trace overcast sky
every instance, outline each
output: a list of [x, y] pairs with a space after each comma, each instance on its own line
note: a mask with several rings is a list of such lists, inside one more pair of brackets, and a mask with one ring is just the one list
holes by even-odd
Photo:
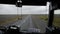
[[[22, 9], [22, 14], [48, 14], [49, 13], [48, 8], [48, 6], [23, 6]], [[17, 8], [15, 5], [10, 5], [0, 4], [0, 14], [18, 14], [16, 13], [21, 14], [21, 8], [18, 8], [18, 11]], [[60, 10], [55, 10], [55, 14], [60, 14]]]

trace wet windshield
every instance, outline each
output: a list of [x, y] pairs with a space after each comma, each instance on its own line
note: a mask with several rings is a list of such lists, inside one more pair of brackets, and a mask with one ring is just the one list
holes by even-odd
[[39, 32], [44, 33], [46, 30], [46, 28], [48, 20], [48, 15], [49, 11], [48, 13], [48, 7], [46, 6], [27, 6], [17, 7], [14, 5], [10, 5], [0, 4], [1, 5], [0, 8], [0, 25], [8, 27], [8, 26], [15, 25], [22, 28], [20, 29], [24, 31], [25, 30], [29, 30], [31, 33], [31, 29], [33, 32], [36, 28], [36, 31], [39, 30]]
[[[37, 31], [41, 33], [45, 33], [46, 32], [46, 28], [48, 23], [49, 11], [49, 3], [47, 3], [46, 6], [29, 6], [25, 5], [27, 6], [17, 7], [14, 5], [0, 4], [0, 25], [3, 26], [8, 27], [14, 25], [18, 26], [21, 30], [22, 31], [27, 31], [32, 32], [33, 31]], [[11, 27], [12, 28], [16, 29], [17, 28]]]

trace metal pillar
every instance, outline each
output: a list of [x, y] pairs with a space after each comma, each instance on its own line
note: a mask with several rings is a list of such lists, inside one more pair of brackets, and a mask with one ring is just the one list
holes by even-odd
[[53, 22], [54, 14], [54, 10], [53, 10], [51, 2], [47, 2], [49, 3], [48, 8], [49, 6], [48, 10], [49, 8], [49, 13], [48, 24], [48, 28], [46, 28], [46, 34], [52, 34], [52, 28]]
[[52, 27], [54, 18], [54, 10], [58, 9], [57, 6], [58, 8], [57, 4], [53, 5], [51, 1], [50, 3], [49, 8], [49, 18], [48, 23], [48, 27]]
[[49, 18], [48, 23], [48, 27], [52, 27], [53, 23], [54, 15], [54, 10], [50, 10], [49, 8]]
[[53, 3], [49, 2], [49, 16], [48, 23], [48, 27], [52, 27], [53, 19], [54, 15], [54, 11], [52, 7], [52, 4]]
[[48, 24], [48, 28], [46, 28], [46, 34], [52, 34], [53, 28], [54, 28], [53, 24], [54, 16], [54, 10], [58, 9], [58, 7], [56, 3], [55, 5], [53, 4], [51, 3], [53, 2], [49, 2], [49, 15]]

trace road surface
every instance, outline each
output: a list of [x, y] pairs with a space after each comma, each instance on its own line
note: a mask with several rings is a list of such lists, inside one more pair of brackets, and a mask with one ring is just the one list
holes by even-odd
[[[46, 22], [40, 19], [38, 18], [40, 17], [29, 15], [22, 18], [24, 19], [21, 20], [17, 20], [7, 24], [4, 24], [4, 26], [9, 27], [7, 26], [15, 25], [21, 28], [21, 30], [32, 28], [40, 29], [41, 34], [42, 33], [45, 33], [47, 25], [48, 24], [44, 23]], [[14, 22], [14, 23], [13, 24], [13, 22]]]

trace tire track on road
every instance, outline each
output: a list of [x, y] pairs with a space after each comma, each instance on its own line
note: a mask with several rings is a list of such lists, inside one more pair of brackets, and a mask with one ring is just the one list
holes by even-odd
[[43, 23], [46, 23], [38, 18], [39, 17], [34, 16], [32, 17], [35, 28], [42, 30], [41, 31], [41, 33], [45, 33], [46, 29], [46, 25], [45, 27], [46, 24]]

